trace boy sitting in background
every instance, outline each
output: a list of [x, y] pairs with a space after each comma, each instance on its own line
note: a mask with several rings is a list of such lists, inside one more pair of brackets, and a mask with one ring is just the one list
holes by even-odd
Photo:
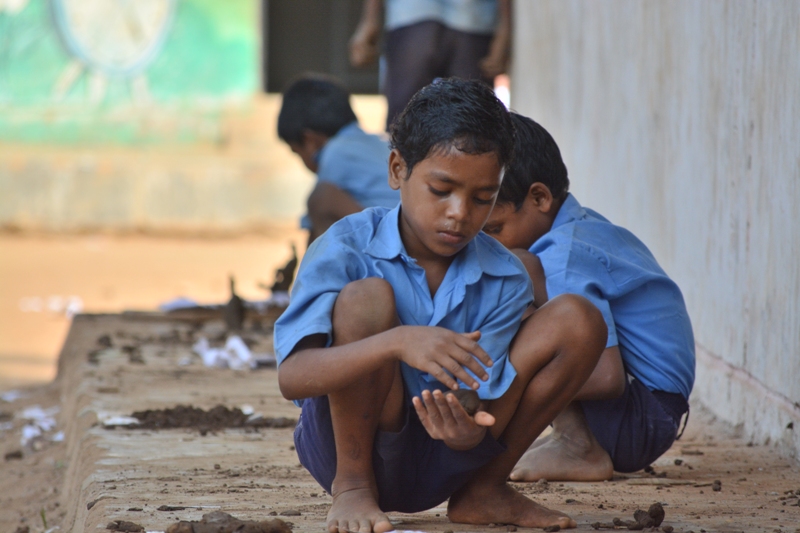
[[[583, 297], [568, 295], [553, 299], [519, 325], [532, 300], [529, 276], [517, 258], [493, 239], [479, 232], [489, 216], [515, 143], [509, 114], [490, 88], [480, 82], [449, 79], [425, 87], [416, 94], [392, 126], [392, 151], [389, 158], [389, 184], [401, 194], [401, 205], [393, 209], [371, 208], [340, 220], [311, 245], [302, 262], [288, 308], [274, 326], [280, 390], [286, 398], [301, 401], [302, 411], [295, 432], [295, 446], [301, 462], [333, 499], [327, 520], [329, 532], [381, 533], [393, 529], [386, 511], [415, 512], [432, 508], [449, 498], [448, 517], [452, 522], [516, 524], [525, 527], [576, 527], [573, 519], [538, 505], [505, 483], [513, 467], [538, 434], [566, 407], [594, 369], [607, 335], [601, 314]], [[472, 417], [449, 391], [460, 387], [476, 390], [484, 404]]]
[[313, 241], [333, 223], [347, 215], [361, 211], [365, 207], [395, 207], [399, 201], [399, 194], [388, 186], [386, 168], [389, 152], [388, 143], [377, 136], [365, 133], [360, 127], [350, 104], [348, 91], [335, 80], [321, 75], [304, 75], [292, 82], [284, 93], [278, 121], [278, 134], [302, 160], [306, 167], [317, 174], [318, 181], [307, 202], [308, 213], [301, 221], [301, 226], [309, 231], [309, 243]]
[[555, 141], [542, 126], [530, 119], [512, 113], [517, 135], [515, 158], [505, 175], [496, 205], [483, 230], [520, 256], [532, 276], [537, 305], [565, 292], [585, 296], [599, 308], [608, 326], [607, 345], [596, 368], [575, 399], [554, 421], [552, 435], [535, 443], [522, 458], [509, 477], [517, 481], [553, 480], [582, 481], [611, 479], [613, 471], [631, 472], [644, 468], [666, 451], [677, 437], [681, 416], [688, 411], [688, 398], [694, 382], [695, 356], [692, 326], [678, 285], [668, 278], [646, 246], [630, 232], [613, 224], [594, 211], [582, 207], [568, 191], [567, 171]]

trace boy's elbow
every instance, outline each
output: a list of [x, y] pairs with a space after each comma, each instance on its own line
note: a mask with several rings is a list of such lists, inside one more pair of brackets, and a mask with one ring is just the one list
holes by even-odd
[[292, 373], [290, 368], [280, 368], [278, 372], [278, 383], [280, 392], [285, 399], [292, 401], [302, 399], [295, 379], [293, 379]]

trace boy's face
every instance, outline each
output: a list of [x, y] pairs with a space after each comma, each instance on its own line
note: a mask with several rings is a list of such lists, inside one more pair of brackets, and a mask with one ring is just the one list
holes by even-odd
[[290, 149], [301, 158], [305, 166], [312, 172], [317, 173], [318, 169], [318, 162], [317, 158], [320, 151], [328, 141], [328, 137], [323, 134], [309, 130], [304, 130], [301, 142], [289, 142]]
[[495, 201], [501, 178], [502, 168], [493, 152], [477, 155], [466, 154], [455, 149], [434, 152], [414, 166], [410, 176], [406, 179], [407, 167], [402, 157], [396, 149], [391, 152], [389, 162], [389, 185], [396, 190], [400, 190], [402, 207], [400, 225], [401, 236], [408, 254], [420, 261], [449, 258], [465, 247], [483, 227]]
[[530, 193], [518, 211], [512, 203], [496, 204], [483, 228], [485, 233], [495, 238], [509, 249], [528, 249], [542, 236], [549, 231], [553, 221], [538, 208]]

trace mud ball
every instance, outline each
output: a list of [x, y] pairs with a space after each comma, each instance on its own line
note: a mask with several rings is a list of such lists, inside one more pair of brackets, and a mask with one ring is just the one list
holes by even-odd
[[468, 414], [472, 416], [476, 413], [480, 406], [480, 400], [478, 394], [474, 390], [464, 389], [460, 389], [453, 391], [448, 391], [447, 394], [451, 394], [456, 397], [461, 405]]

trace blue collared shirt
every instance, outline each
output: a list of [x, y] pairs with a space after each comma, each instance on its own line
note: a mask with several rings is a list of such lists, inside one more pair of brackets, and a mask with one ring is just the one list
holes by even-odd
[[[341, 128], [319, 151], [317, 177], [319, 181], [332, 183], [349, 194], [363, 207], [395, 207], [400, 201], [399, 192], [388, 186], [388, 159], [390, 151], [388, 142], [375, 135], [364, 132], [355, 121]], [[310, 220], [306, 214], [301, 221], [301, 228], [310, 229]]]
[[[353, 281], [373, 277], [385, 279], [394, 289], [398, 316], [403, 325], [439, 326], [459, 333], [481, 331], [479, 343], [495, 362], [487, 371], [490, 377], [486, 382], [480, 381], [479, 395], [485, 399], [497, 399], [507, 390], [517, 373], [508, 360], [509, 346], [519, 327], [522, 314], [532, 301], [532, 291], [529, 278], [520, 261], [495, 240], [481, 233], [456, 255], [434, 297], [430, 295], [425, 272], [406, 251], [399, 234], [398, 221], [400, 206], [393, 209], [373, 208], [348, 216], [336, 223], [310, 246], [301, 264], [291, 295], [291, 303], [276, 323], [274, 337], [275, 352], [279, 365], [287, 358], [300, 340], [313, 334], [326, 334], [331, 343], [331, 314], [335, 300], [344, 286]], [[427, 373], [402, 364], [403, 379], [410, 395], [419, 395], [423, 389], [446, 388]]]
[[618, 345], [626, 370], [650, 389], [682, 394], [687, 399], [695, 381], [695, 347], [691, 323], [680, 289], [665, 273], [647, 247], [628, 230], [614, 225], [593, 210], [585, 208], [570, 194], [561, 207], [549, 232], [534, 243], [529, 250], [540, 258], [546, 275], [548, 298], [564, 293], [580, 294], [594, 303], [603, 315], [608, 327], [607, 347]]

